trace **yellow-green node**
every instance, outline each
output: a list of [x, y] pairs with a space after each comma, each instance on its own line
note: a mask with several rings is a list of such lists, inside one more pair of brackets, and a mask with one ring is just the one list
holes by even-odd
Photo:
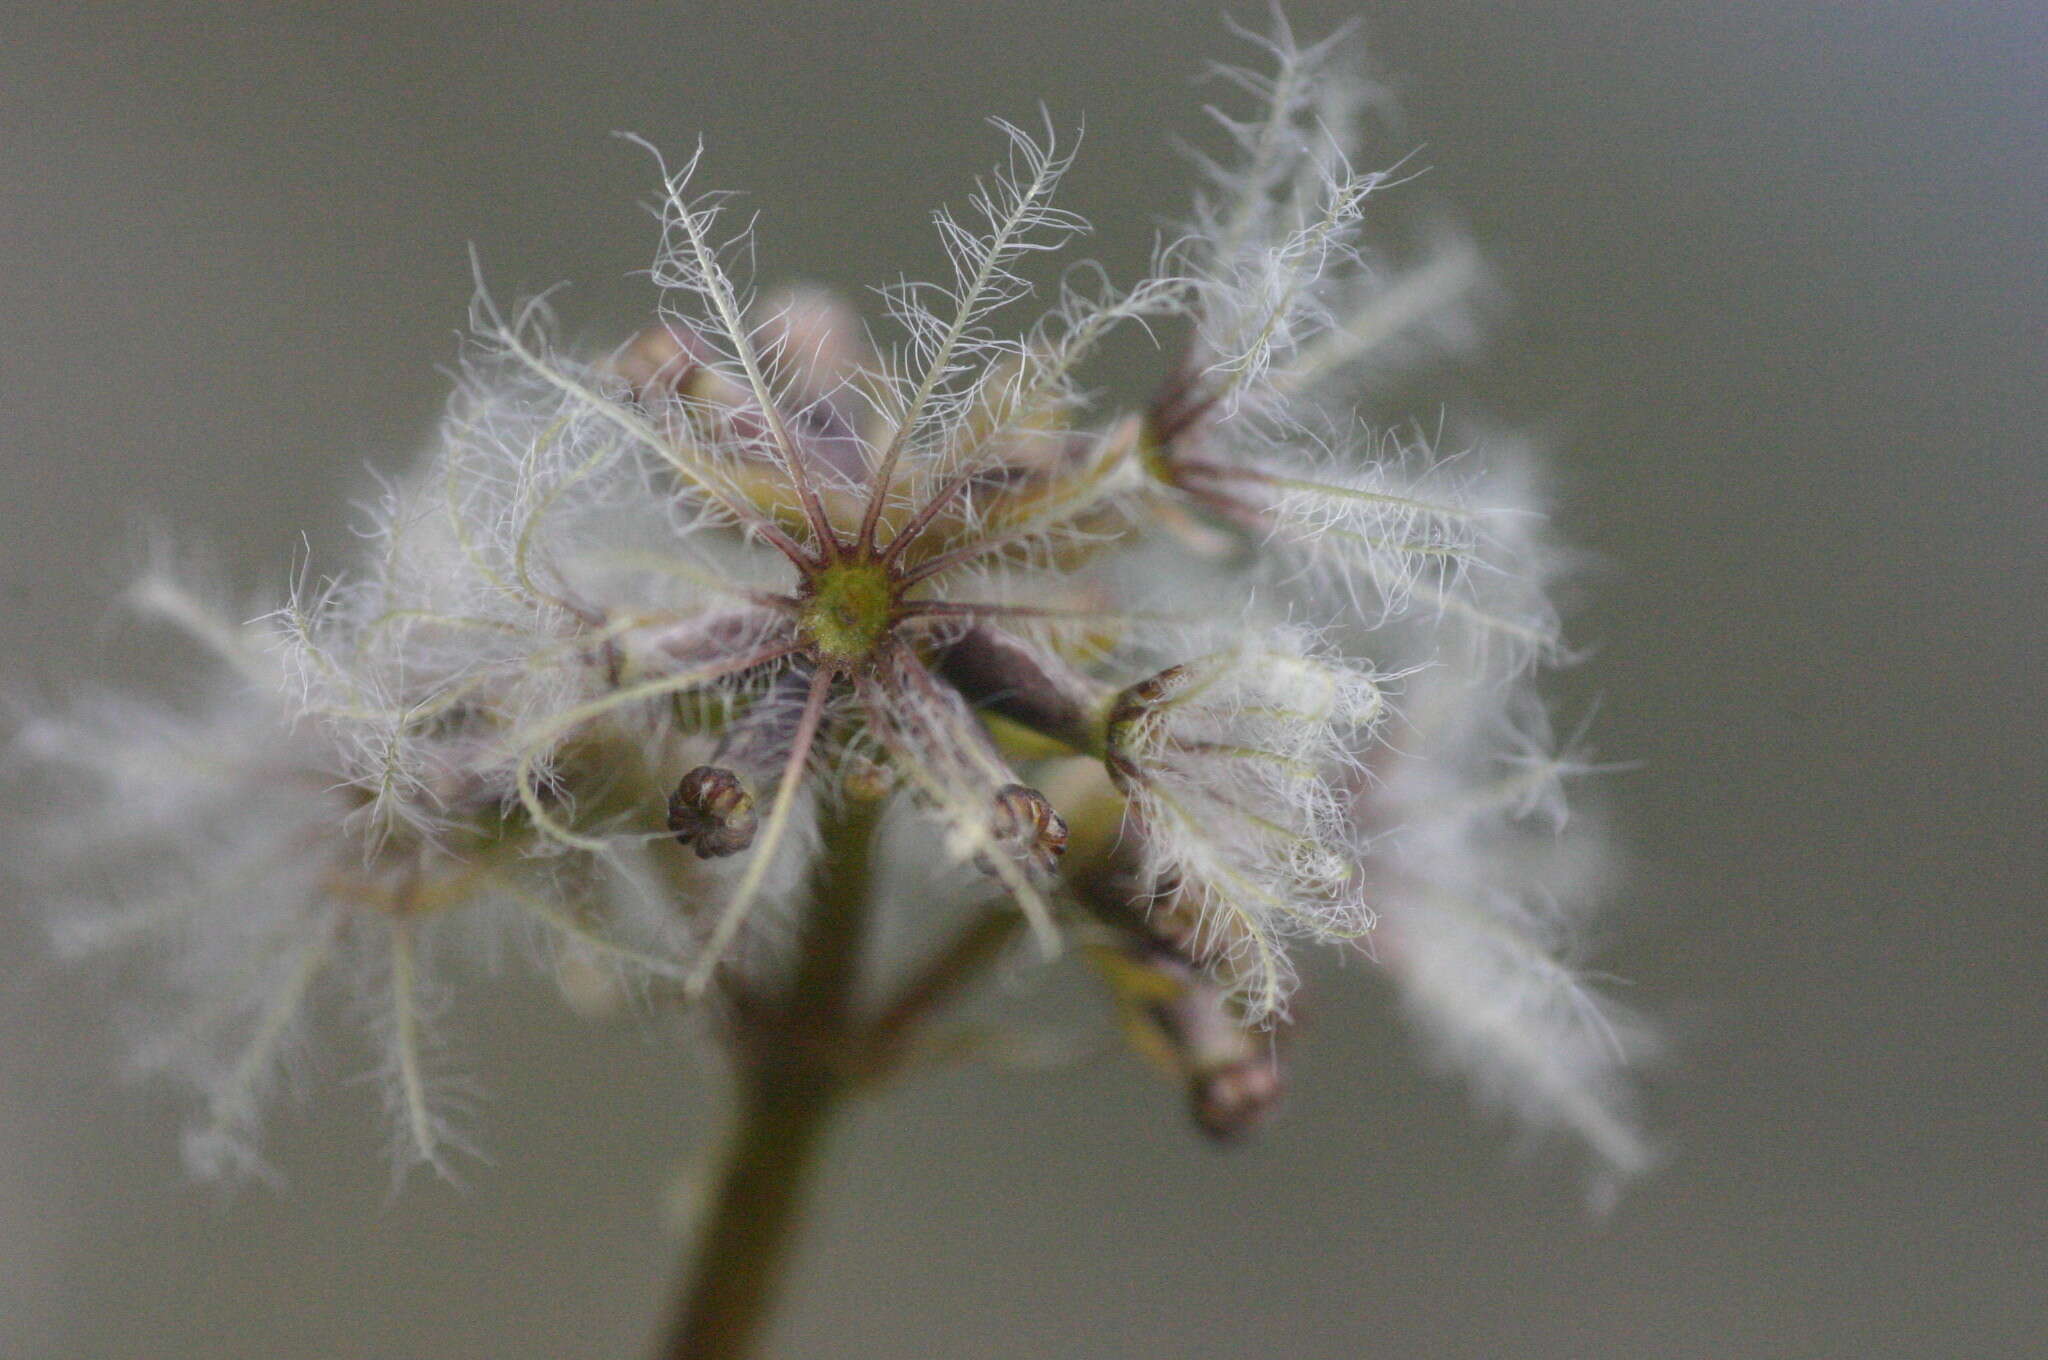
[[813, 576], [801, 615], [801, 628], [823, 658], [840, 661], [858, 661], [870, 656], [892, 623], [893, 601], [888, 569], [877, 563], [852, 561], [830, 564]]

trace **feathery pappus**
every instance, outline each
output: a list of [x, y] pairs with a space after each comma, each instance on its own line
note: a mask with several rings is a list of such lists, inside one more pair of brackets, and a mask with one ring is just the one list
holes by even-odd
[[[469, 1100], [441, 1036], [466, 954], [510, 955], [733, 1017], [808, 984], [801, 946], [839, 881], [888, 855], [943, 861], [946, 902], [891, 902], [910, 930], [962, 907], [990, 922], [982, 946], [1080, 957], [1097, 970], [1133, 1040], [1185, 1086], [1200, 1127], [1228, 1138], [1258, 1122], [1281, 1093], [1277, 1051], [1304, 941], [1364, 953], [1399, 992], [1435, 1054], [1533, 1127], [1566, 1131], [1616, 1176], [1646, 1164], [1628, 1073], [1648, 1034], [1593, 987], [1577, 931], [1604, 888], [1598, 826], [1564, 821], [1563, 784], [1589, 764], [1553, 744], [1535, 680], [1565, 656], [1549, 591], [1565, 560], [1542, 515], [1539, 467], [1512, 440], [1481, 440], [1453, 455], [1371, 407], [1377, 381], [1464, 341], [1487, 275], [1463, 238], [1389, 250], [1374, 217], [1400, 170], [1357, 168], [1374, 99], [1343, 37], [1303, 46], [1281, 27], [1255, 69], [1217, 68], [1231, 95], [1193, 207], [1135, 282], [1055, 259], [1087, 225], [1053, 201], [1074, 149], [1055, 124], [997, 124], [1004, 160], [960, 210], [936, 213], [948, 277], [887, 287], [873, 326], [825, 292], [757, 290], [750, 242], [692, 157], [662, 166], [656, 320], [607, 354], [564, 350], [544, 299], [504, 306], [479, 285], [458, 385], [432, 446], [380, 490], [360, 562], [251, 619], [153, 568], [131, 597], [209, 652], [209, 677], [176, 707], [107, 694], [30, 714], [15, 744], [49, 790], [36, 867], [63, 952], [147, 959], [172, 1021], [150, 1028], [140, 1059], [190, 1081], [201, 1101], [187, 1151], [202, 1172], [257, 1168], [264, 1098], [285, 1079], [320, 995], [368, 1020], [403, 1162], [447, 1166]], [[1167, 357], [1148, 398], [1118, 410], [1088, 379], [1108, 340], [1135, 330]]]

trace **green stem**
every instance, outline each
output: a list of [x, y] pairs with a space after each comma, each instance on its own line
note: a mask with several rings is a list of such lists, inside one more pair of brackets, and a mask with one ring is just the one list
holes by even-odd
[[662, 1354], [670, 1360], [732, 1360], [752, 1354], [765, 1332], [776, 1293], [790, 1262], [796, 1225], [817, 1150], [836, 1102], [831, 1086], [792, 1080], [750, 1080], [717, 1201], [695, 1248], [697, 1266]]
[[870, 1069], [876, 1077], [886, 1076], [901, 1066], [910, 1053], [910, 1039], [919, 1025], [965, 989], [1001, 956], [1024, 925], [1022, 913], [1004, 906], [975, 916], [904, 983], [868, 1026], [866, 1033]]
[[733, 1007], [741, 1105], [717, 1197], [694, 1248], [694, 1265], [661, 1355], [669, 1360], [733, 1360], [752, 1354], [765, 1334], [775, 1296], [790, 1263], [795, 1231], [819, 1145], [835, 1110], [850, 1086], [845, 1055], [870, 910], [872, 838], [880, 805], [871, 800], [850, 799], [826, 818], [824, 856], [800, 930], [794, 972], [781, 995], [738, 994]]
[[834, 1115], [847, 1097], [902, 1067], [916, 1029], [990, 967], [1022, 926], [1020, 914], [1001, 909], [977, 915], [919, 968], [870, 1019], [855, 1006], [871, 911], [871, 856], [880, 803], [851, 798], [825, 818], [825, 852], [799, 932], [795, 961], [786, 987], [772, 993], [734, 988], [733, 1015], [740, 1107], [717, 1194], [693, 1249], [693, 1264], [660, 1356], [665, 1360], [740, 1360], [755, 1353], [768, 1332], [773, 1304], [792, 1260], [797, 1228], [820, 1148]]

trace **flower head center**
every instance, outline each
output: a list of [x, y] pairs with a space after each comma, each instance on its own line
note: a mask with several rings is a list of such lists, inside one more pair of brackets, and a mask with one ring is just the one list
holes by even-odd
[[890, 569], [877, 561], [853, 559], [831, 563], [819, 569], [807, 582], [799, 619], [801, 630], [823, 659], [847, 662], [869, 659], [895, 620], [894, 591]]

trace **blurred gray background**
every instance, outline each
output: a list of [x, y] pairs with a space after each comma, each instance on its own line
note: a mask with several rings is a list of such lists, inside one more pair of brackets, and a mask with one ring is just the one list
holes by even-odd
[[[1515, 1157], [1510, 1137], [1421, 1070], [1378, 993], [1334, 968], [1316, 976], [1286, 1115], [1256, 1144], [1222, 1155], [1193, 1139], [1172, 1094], [1126, 1057], [1055, 1077], [949, 1072], [849, 1124], [803, 1255], [778, 1354], [859, 1357], [1909, 1357], [2043, 1354], [2048, 1263], [2048, 915], [2043, 904], [2042, 714], [2048, 15], [2026, 3], [1388, 3], [1360, 15], [1408, 116], [1384, 159], [1420, 148], [1424, 195], [1456, 206], [1499, 264], [1516, 304], [1466, 383], [1556, 450], [1569, 532], [1610, 563], [1573, 631], [1596, 655], [1561, 686], [1572, 711], [1600, 695], [1599, 751], [1643, 764], [1607, 784], [1639, 869], [1607, 959], [1678, 1037], [1651, 1104], [1673, 1160], [1599, 1221], [1555, 1157]], [[100, 669], [172, 690], [180, 670], [103, 628], [142, 510], [214, 545], [241, 585], [281, 581], [304, 529], [323, 564], [347, 552], [345, 500], [416, 447], [435, 417], [468, 289], [469, 240], [504, 293], [573, 280], [561, 306], [573, 333], [609, 344], [646, 314], [650, 164], [606, 133], [631, 128], [674, 150], [708, 137], [707, 181], [749, 190], [766, 274], [858, 287], [937, 264], [926, 209], [962, 194], [996, 149], [982, 115], [1050, 108], [1089, 129], [1064, 202], [1099, 224], [1091, 250], [1128, 272], [1190, 182], [1167, 138], [1200, 130], [1199, 63], [1244, 54], [1207, 4], [772, 3], [744, 5], [11, 5], [0, 28], [0, 585], [9, 686]], [[656, 1201], [714, 1115], [719, 1089], [647, 1026], [578, 1023], [516, 985], [461, 1027], [491, 1099], [468, 1192], [420, 1181], [391, 1199], [368, 1090], [331, 1071], [275, 1143], [289, 1187], [225, 1196], [181, 1181], [168, 1094], [118, 1085], [105, 996], [55, 968], [9, 903], [0, 942], [0, 1355], [11, 1357], [624, 1357], [642, 1352], [676, 1253]], [[1289, 11], [1313, 35], [1360, 11], [1302, 0]]]

